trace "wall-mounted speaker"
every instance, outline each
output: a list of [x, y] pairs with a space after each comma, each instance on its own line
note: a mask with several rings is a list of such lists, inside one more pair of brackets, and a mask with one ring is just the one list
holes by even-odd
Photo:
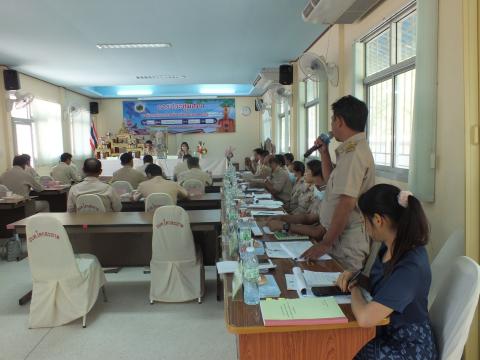
[[4, 83], [5, 90], [9, 91], [10, 90], [19, 90], [20, 88], [20, 83], [18, 73], [16, 70], [9, 70], [9, 69], [3, 71]]
[[90, 102], [90, 113], [93, 114], [97, 114], [99, 113], [99, 109], [98, 102]]
[[263, 99], [256, 99], [255, 102], [255, 111], [261, 111], [263, 106]]
[[291, 85], [293, 82], [293, 66], [291, 65], [280, 65], [279, 70], [279, 80], [280, 84], [285, 85]]

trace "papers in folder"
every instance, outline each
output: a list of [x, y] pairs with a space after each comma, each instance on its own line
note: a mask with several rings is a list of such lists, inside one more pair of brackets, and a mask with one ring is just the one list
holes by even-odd
[[251, 215], [254, 216], [269, 216], [280, 215], [284, 215], [285, 213], [284, 211], [278, 210], [277, 211], [273, 210], [253, 210], [255, 211], [251, 211]]
[[333, 297], [324, 297], [322, 298], [309, 298], [287, 299], [275, 299], [261, 300], [260, 304], [264, 326], [304, 325], [329, 324], [348, 323], [347, 319]]
[[[310, 241], [291, 241], [287, 242], [266, 242], [266, 251], [267, 255], [271, 258], [291, 258], [296, 260], [303, 261], [301, 257], [302, 254], [313, 245]], [[329, 260], [332, 258], [326, 254], [319, 258], [319, 260]]]
[[335, 284], [337, 279], [340, 274], [339, 272], [318, 272], [306, 270], [303, 270], [298, 267], [292, 267], [292, 274], [285, 274], [286, 281], [288, 290], [296, 290], [299, 296], [312, 295], [311, 291], [311, 287], [322, 287], [331, 286]]

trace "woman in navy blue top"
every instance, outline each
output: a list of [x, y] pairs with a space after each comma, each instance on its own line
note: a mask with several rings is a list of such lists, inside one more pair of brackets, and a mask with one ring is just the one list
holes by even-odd
[[356, 355], [355, 359], [397, 359], [428, 360], [439, 359], [434, 337], [428, 315], [428, 296], [431, 280], [431, 272], [427, 252], [424, 246], [428, 243], [429, 226], [420, 202], [410, 193], [388, 184], [378, 184], [359, 197], [358, 205], [364, 216], [367, 231], [373, 240], [383, 242], [370, 274], [370, 282], [372, 301], [366, 301], [355, 280], [348, 284], [353, 273], [345, 272], [338, 279], [338, 286], [344, 291], [348, 288], [352, 295], [352, 310], [360, 326], [365, 327], [374, 326], [386, 317], [390, 317], [390, 325], [377, 327], [376, 336]]

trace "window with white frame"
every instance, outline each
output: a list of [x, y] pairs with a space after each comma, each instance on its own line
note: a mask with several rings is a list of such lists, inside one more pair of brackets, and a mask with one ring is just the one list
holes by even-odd
[[304, 105], [306, 117], [305, 137], [307, 148], [311, 147], [319, 134], [319, 88], [318, 83], [308, 79], [304, 81], [305, 97], [305, 103]]
[[61, 104], [35, 99], [32, 103], [20, 109], [13, 108], [11, 112], [13, 126], [15, 149], [18, 154], [26, 153], [30, 155], [32, 159], [32, 166], [50, 166], [58, 161], [60, 154], [63, 153], [63, 141], [61, 117]]
[[416, 30], [417, 17], [415, 7], [411, 5], [393, 17], [377, 30], [364, 39], [365, 49], [365, 83], [369, 113], [369, 121], [367, 127], [368, 140], [378, 171], [389, 174], [404, 181], [408, 175], [414, 104], [415, 82]]
[[277, 130], [278, 138], [278, 146], [279, 152], [284, 152], [282, 153], [290, 152], [290, 110], [289, 105], [286, 99], [277, 105], [278, 123], [278, 132]]
[[92, 151], [90, 145], [90, 113], [88, 110], [81, 108], [70, 111], [70, 132], [71, 136], [72, 152], [75, 159], [83, 159], [91, 156]]
[[271, 114], [271, 110], [267, 109], [263, 110], [262, 117], [262, 140], [265, 141], [268, 137], [271, 141], [272, 137], [271, 132], [272, 123]]

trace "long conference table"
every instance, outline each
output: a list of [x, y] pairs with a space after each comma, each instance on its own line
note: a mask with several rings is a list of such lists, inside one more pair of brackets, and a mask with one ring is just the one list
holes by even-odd
[[[224, 157], [220, 158], [216, 158], [212, 156], [207, 156], [200, 159], [200, 168], [204, 171], [210, 171], [214, 177], [223, 177], [226, 165], [226, 160]], [[105, 159], [101, 159], [102, 167], [102, 176], [112, 176], [115, 171], [121, 169], [121, 164], [119, 158], [109, 158]], [[161, 166], [167, 177], [173, 177], [173, 171], [176, 165], [182, 161], [182, 159], [155, 159], [154, 161], [157, 165]], [[134, 158], [134, 168], [143, 165], [143, 160], [141, 159]]]
[[[99, 214], [54, 213], [49, 214], [62, 223], [66, 230], [75, 253], [88, 253], [96, 255], [103, 267], [129, 266], [148, 266], [151, 259], [152, 228], [153, 212], [110, 212]], [[193, 210], [187, 211], [190, 221], [192, 232], [213, 232], [217, 235], [220, 231], [221, 219], [220, 209], [214, 210]], [[30, 217], [8, 225], [7, 228], [22, 236], [26, 233], [26, 222]], [[218, 256], [219, 244], [200, 243], [204, 253], [210, 253], [214, 263]]]
[[[369, 341], [375, 336], [376, 327], [364, 328], [360, 327], [353, 314], [350, 304], [342, 304], [340, 307], [348, 319], [348, 323], [320, 325], [264, 326], [261, 311], [259, 305], [246, 305], [243, 301], [243, 292], [242, 288], [233, 297], [232, 290], [233, 274], [224, 274], [223, 278], [225, 319], [227, 330], [236, 336], [237, 344], [237, 355], [240, 360], [257, 359], [291, 360], [296, 359], [306, 360], [313, 359], [338, 360], [350, 360]], [[276, 268], [268, 272], [273, 276], [281, 291], [280, 298], [298, 298], [297, 291], [288, 290], [284, 274], [292, 274], [292, 268], [296, 266], [313, 271], [334, 272], [341, 272], [342, 268], [339, 263], [334, 260], [323, 260], [312, 263], [302, 262], [295, 262], [290, 259], [271, 259]], [[237, 256], [230, 256], [228, 245], [225, 241], [222, 245], [222, 259], [227, 260], [236, 260]], [[258, 241], [276, 241], [272, 235], [263, 235], [254, 239]], [[265, 224], [265, 217], [254, 217], [261, 228]], [[389, 320], [385, 318], [380, 325], [387, 325]], [[225, 218], [225, 210], [222, 208], [222, 217]], [[259, 258], [269, 258], [265, 255]]]

